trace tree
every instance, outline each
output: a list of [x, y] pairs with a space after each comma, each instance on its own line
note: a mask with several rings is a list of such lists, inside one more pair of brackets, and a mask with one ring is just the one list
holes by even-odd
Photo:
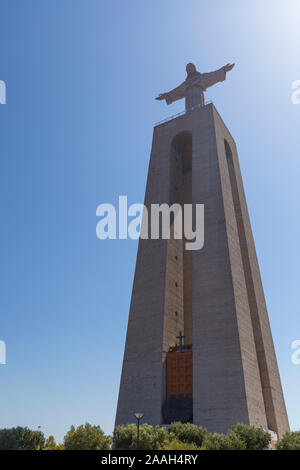
[[300, 431], [296, 431], [298, 432], [288, 432], [283, 435], [282, 439], [277, 442], [276, 445], [276, 449], [279, 450], [300, 450]]
[[45, 442], [45, 438], [43, 433], [39, 431], [33, 431], [26, 427], [14, 427], [16, 428], [4, 429], [0, 429], [0, 450], [33, 450], [44, 447]]
[[267, 449], [271, 441], [271, 437], [269, 433], [266, 432], [259, 428], [238, 423], [238, 424], [232, 427], [231, 431], [237, 435], [240, 440], [244, 442], [247, 450], [262, 450]]
[[196, 425], [189, 423], [173, 422], [170, 427], [170, 439], [176, 439], [182, 442], [194, 444], [200, 448], [202, 445], [205, 437], [207, 436], [208, 432], [205, 428], [196, 426]]
[[205, 437], [203, 444], [203, 448], [206, 450], [246, 450], [246, 445], [234, 432], [230, 430], [226, 435], [217, 433], [209, 434]]
[[66, 450], [110, 450], [111, 440], [109, 436], [105, 435], [100, 426], [93, 426], [87, 422], [85, 425], [81, 425], [76, 428], [72, 425], [70, 429], [64, 438], [64, 446]]
[[[164, 446], [165, 444], [169, 442], [169, 437], [166, 429], [159, 426], [154, 427], [148, 424], [143, 424], [140, 426], [139, 449], [142, 450], [157, 450]], [[136, 424], [132, 423], [133, 424], [121, 425], [115, 427], [113, 438], [113, 448], [117, 450], [135, 450], [137, 447], [137, 428]]]
[[57, 446], [55, 440], [54, 436], [50, 435], [46, 440], [45, 443], [44, 450], [55, 450]]

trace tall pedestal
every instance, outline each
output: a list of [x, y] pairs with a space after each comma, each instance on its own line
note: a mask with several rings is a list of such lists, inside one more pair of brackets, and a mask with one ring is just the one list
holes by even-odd
[[144, 203], [150, 210], [150, 204], [175, 203], [205, 204], [205, 238], [203, 250], [186, 252], [183, 240], [140, 240], [138, 251], [128, 326], [116, 419], [116, 424], [135, 422], [134, 412], [145, 413], [144, 421], [152, 425], [163, 424], [162, 407], [166, 399], [166, 355], [177, 342], [176, 337], [181, 329], [185, 337], [185, 344], [192, 347], [193, 377], [193, 422], [215, 432], [225, 432], [233, 425], [239, 422], [272, 430], [281, 436], [289, 427], [281, 384], [244, 192], [235, 143], [212, 103], [155, 127]]

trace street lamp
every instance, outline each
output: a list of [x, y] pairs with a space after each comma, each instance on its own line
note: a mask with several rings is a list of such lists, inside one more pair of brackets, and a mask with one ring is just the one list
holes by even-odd
[[143, 418], [144, 414], [145, 413], [135, 413], [134, 415], [137, 420], [137, 443], [136, 447], [138, 451], [139, 446], [139, 442], [140, 426], [140, 420]]

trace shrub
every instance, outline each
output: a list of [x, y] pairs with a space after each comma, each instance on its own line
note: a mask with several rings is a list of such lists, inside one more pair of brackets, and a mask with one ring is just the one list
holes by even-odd
[[231, 431], [237, 435], [240, 440], [244, 442], [247, 450], [262, 450], [267, 449], [271, 441], [271, 437], [270, 434], [266, 432], [259, 428], [238, 423], [238, 424], [231, 428]]
[[61, 444], [56, 444], [54, 437], [55, 436], [50, 435], [46, 440], [44, 447], [43, 446], [42, 450], [65, 450], [64, 446]]
[[174, 439], [178, 440], [182, 442], [194, 444], [199, 448], [201, 447], [205, 437], [208, 435], [208, 431], [206, 429], [197, 426], [193, 424], [189, 423], [173, 422], [170, 427], [170, 439]]
[[132, 424], [123, 425], [119, 425], [115, 427], [113, 435], [113, 448], [117, 450], [127, 450], [131, 448], [133, 442], [136, 441], [137, 433], [137, 427], [136, 425], [132, 423]]
[[0, 450], [33, 450], [44, 447], [45, 442], [45, 438], [43, 433], [39, 431], [33, 431], [26, 427], [14, 427], [16, 428], [4, 429], [0, 429]]
[[87, 422], [84, 426], [82, 425], [76, 428], [72, 426], [64, 438], [64, 448], [67, 450], [109, 450], [111, 443], [111, 438], [105, 435], [101, 428], [98, 426], [93, 426]]
[[55, 448], [55, 450], [65, 450], [65, 448], [62, 444], [58, 444]]
[[201, 450], [200, 448], [195, 445], [197, 444], [187, 442], [183, 442], [179, 440], [175, 439], [174, 439], [167, 443], [162, 447], [161, 446], [160, 450]]
[[54, 436], [51, 435], [46, 439], [45, 444], [43, 449], [46, 450], [55, 450], [56, 446], [56, 444]]
[[155, 450], [157, 450], [161, 448], [161, 446], [163, 446], [169, 442], [169, 437], [167, 429], [163, 427], [157, 426], [154, 428], [153, 437], [153, 445], [152, 449]]
[[[159, 426], [154, 427], [149, 424], [142, 424], [140, 427], [139, 450], [158, 450], [168, 442], [169, 442], [169, 438], [168, 433], [166, 429]], [[133, 450], [137, 448], [137, 428], [136, 424], [132, 423], [131, 424], [116, 426], [113, 437], [113, 448], [117, 450]]]
[[282, 439], [277, 442], [276, 445], [276, 449], [279, 450], [300, 450], [300, 431], [296, 431], [298, 432], [288, 432], [283, 435]]
[[[166, 429], [159, 426], [154, 427], [148, 424], [143, 424], [140, 426], [139, 447], [140, 450], [157, 450], [169, 442], [169, 437]], [[131, 424], [116, 426], [113, 437], [113, 445], [114, 449], [119, 450], [133, 450], [137, 448], [137, 428], [136, 424], [132, 423]]]
[[246, 445], [235, 433], [230, 430], [226, 435], [217, 433], [209, 434], [204, 438], [203, 446], [205, 450], [246, 450]]

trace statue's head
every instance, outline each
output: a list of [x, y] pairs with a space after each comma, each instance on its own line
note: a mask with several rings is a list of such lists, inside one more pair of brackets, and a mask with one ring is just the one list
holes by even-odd
[[193, 63], [189, 63], [186, 65], [186, 69], [187, 75], [189, 75], [197, 71], [196, 67]]

